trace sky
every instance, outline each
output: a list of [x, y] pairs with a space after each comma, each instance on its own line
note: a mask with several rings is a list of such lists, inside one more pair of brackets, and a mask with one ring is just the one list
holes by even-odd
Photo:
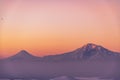
[[26, 50], [32, 54], [38, 56], [42, 56], [46, 55], [57, 54], [67, 52], [79, 48], [84, 45], [88, 43], [92, 43], [96, 44], [101, 45], [113, 51], [115, 51], [120, 52], [120, 0], [0, 0], [0, 56], [3, 57], [7, 57], [15, 54], [21, 50]]

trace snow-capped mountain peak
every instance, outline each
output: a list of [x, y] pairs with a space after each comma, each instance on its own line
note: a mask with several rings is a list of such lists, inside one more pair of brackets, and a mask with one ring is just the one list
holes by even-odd
[[83, 50], [88, 50], [95, 49], [99, 50], [104, 47], [102, 47], [102, 46], [90, 43], [87, 44], [82, 47]]

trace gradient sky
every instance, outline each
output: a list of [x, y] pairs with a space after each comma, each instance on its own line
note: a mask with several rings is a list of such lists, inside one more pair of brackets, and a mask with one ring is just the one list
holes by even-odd
[[0, 0], [0, 56], [10, 56], [24, 49], [30, 52], [34, 55], [42, 56], [44, 55], [61, 53], [73, 50], [82, 46], [88, 43], [92, 43], [99, 44], [111, 50], [120, 52], [120, 0]]

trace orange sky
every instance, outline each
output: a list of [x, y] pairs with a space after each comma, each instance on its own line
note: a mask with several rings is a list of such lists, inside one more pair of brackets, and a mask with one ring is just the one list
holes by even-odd
[[118, 0], [72, 0], [74, 1], [68, 0], [18, 0], [0, 0], [0, 15], [1, 19], [0, 24], [0, 55], [3, 56], [9, 56], [15, 54], [21, 50], [23, 49], [40, 56], [51, 54], [61, 53], [73, 50], [82, 46], [88, 43], [93, 43], [102, 45], [107, 48], [111, 50], [120, 52], [120, 1]]

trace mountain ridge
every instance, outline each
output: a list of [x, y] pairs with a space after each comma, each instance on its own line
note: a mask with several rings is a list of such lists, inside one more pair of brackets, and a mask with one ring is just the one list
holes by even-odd
[[49, 55], [41, 57], [35, 56], [25, 50], [22, 50], [20, 51], [16, 54], [12, 56], [7, 58], [9, 60], [29, 60], [27, 61], [32, 60], [36, 60], [41, 61], [39, 60], [46, 61], [60, 61], [58, 60], [66, 61], [67, 59], [67, 61], [71, 60], [69, 61], [75, 60], [79, 60], [94, 59], [92, 58], [96, 59], [99, 58], [103, 58], [107, 56], [111, 57], [111, 56], [113, 57], [120, 56], [120, 54], [118, 52], [114, 52], [105, 48], [100, 45], [98, 45], [91, 43], [89, 43], [75, 50], [68, 52], [60, 54], [53, 55]]

